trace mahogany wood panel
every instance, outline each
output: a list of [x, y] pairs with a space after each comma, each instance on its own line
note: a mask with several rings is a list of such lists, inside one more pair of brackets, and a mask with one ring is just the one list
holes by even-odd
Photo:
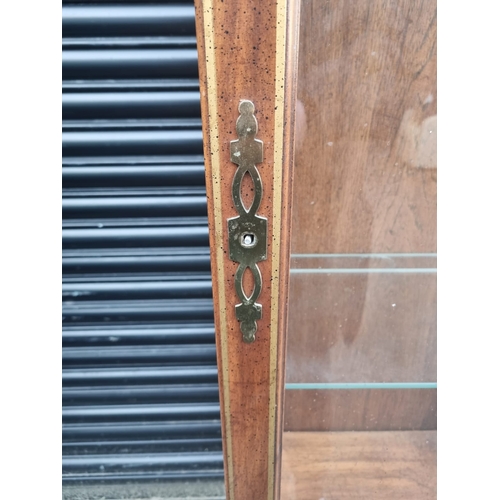
[[289, 500], [435, 500], [437, 493], [436, 431], [414, 431], [412, 432], [364, 432], [334, 433], [288, 432], [284, 434], [282, 489], [282, 498]]
[[[292, 253], [319, 253], [436, 252], [436, 5], [434, 0], [381, 0], [352, 2], [340, 0], [302, 0], [297, 116], [297, 141], [293, 214]], [[290, 311], [287, 358], [287, 382], [411, 382], [436, 380], [436, 277], [431, 274], [367, 274], [293, 274], [290, 285]], [[435, 428], [435, 391], [294, 391], [286, 392], [286, 429], [342, 430]]]
[[293, 212], [292, 253], [415, 252], [435, 252], [436, 243], [436, 0], [302, 0], [301, 19], [297, 119], [297, 142]]
[[436, 273], [389, 273], [377, 274], [292, 274], [290, 284], [290, 299], [287, 362], [287, 382], [435, 382], [437, 375], [436, 342]]
[[433, 389], [361, 389], [343, 390], [287, 390], [285, 397], [285, 430], [290, 431], [375, 431], [398, 430], [435, 430], [437, 426], [437, 391]]
[[[195, 0], [203, 129], [216, 333], [226, 485], [226, 499], [231, 500], [279, 499], [279, 476], [281, 452], [283, 375], [287, 294], [288, 286], [290, 217], [295, 93], [296, 51], [292, 50], [296, 43], [298, 12], [296, 3], [288, 0], [243, 0], [236, 2], [208, 0]], [[244, 343], [235, 312], [235, 305], [240, 302], [235, 291], [234, 276], [238, 265], [229, 259], [228, 246], [227, 219], [238, 215], [232, 201], [231, 188], [236, 166], [230, 159], [230, 141], [237, 139], [236, 122], [239, 115], [238, 107], [241, 100], [251, 100], [254, 104], [258, 128], [257, 139], [263, 141], [263, 162], [257, 165], [263, 183], [263, 197], [257, 214], [268, 219], [268, 234], [267, 259], [258, 264], [264, 284], [258, 301], [262, 306], [262, 319], [257, 321], [258, 327], [255, 343]], [[243, 183], [242, 198], [253, 198], [251, 183]]]

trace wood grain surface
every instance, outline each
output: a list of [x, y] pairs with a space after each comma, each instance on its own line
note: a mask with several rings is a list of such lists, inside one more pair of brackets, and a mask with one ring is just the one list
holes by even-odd
[[[436, 252], [436, 0], [302, 0], [296, 138], [295, 182], [292, 217], [292, 254], [425, 253]], [[287, 382], [411, 382], [436, 381], [436, 274], [360, 274], [292, 274], [290, 285], [289, 327], [287, 359]], [[314, 396], [314, 391], [286, 391], [286, 424], [288, 429], [355, 429], [432, 428], [435, 424], [435, 391], [323, 391]], [[301, 266], [314, 266], [312, 259], [307, 265], [302, 258]]]
[[297, 142], [293, 212], [292, 253], [413, 252], [435, 252], [436, 245], [436, 0], [302, 0], [301, 19], [297, 119]]
[[437, 389], [331, 389], [329, 390], [287, 390], [285, 397], [285, 431], [377, 431], [400, 430], [437, 430]]
[[437, 494], [436, 431], [411, 431], [409, 432], [341, 432], [333, 433], [289, 432], [284, 434], [282, 489], [282, 498], [288, 500], [435, 500]]
[[387, 273], [379, 274], [292, 274], [290, 285], [290, 301], [287, 364], [287, 382], [435, 382], [437, 375], [436, 342], [436, 308], [436, 273]]
[[[285, 327], [288, 275], [291, 191], [291, 169], [293, 153], [294, 86], [296, 51], [287, 50], [296, 44], [298, 12], [296, 2], [277, 0], [227, 2], [208, 0], [195, 0], [200, 82], [214, 301], [226, 486], [226, 497], [230, 500], [274, 499], [279, 497], [279, 471], [282, 424], [282, 404]], [[263, 141], [263, 162], [257, 165], [263, 184], [263, 199], [256, 214], [268, 219], [268, 259], [258, 263], [264, 285], [258, 301], [262, 306], [262, 319], [258, 321], [256, 341], [250, 344], [244, 343], [234, 308], [239, 301], [235, 291], [234, 278], [237, 264], [229, 259], [228, 248], [227, 219], [238, 215], [232, 203], [231, 188], [236, 166], [230, 161], [230, 141], [237, 139], [235, 123], [239, 115], [238, 107], [241, 100], [251, 100], [254, 104], [258, 128], [257, 139]], [[252, 197], [252, 183], [243, 183], [243, 198]]]

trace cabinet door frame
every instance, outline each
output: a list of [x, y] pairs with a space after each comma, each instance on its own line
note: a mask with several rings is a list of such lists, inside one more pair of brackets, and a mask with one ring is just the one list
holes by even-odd
[[[294, 147], [294, 127], [297, 69], [299, 4], [297, 0], [223, 2], [212, 0], [195, 0], [196, 19], [209, 225], [224, 458], [226, 496], [228, 500], [279, 499], [283, 415], [284, 369], [290, 248], [292, 171]], [[239, 265], [230, 258], [228, 219], [238, 217], [232, 198], [232, 183], [237, 167], [231, 160], [231, 141], [238, 140], [236, 122], [240, 114], [239, 105], [242, 100], [250, 100], [254, 105], [254, 115], [259, 127], [255, 139], [263, 142], [263, 161], [256, 165], [262, 180], [262, 199], [256, 215], [267, 219], [267, 256], [257, 264], [262, 277], [262, 288], [258, 301], [262, 310], [262, 318], [256, 320], [255, 342], [244, 342], [235, 307], [240, 302], [235, 286], [235, 275]], [[241, 190], [242, 201], [251, 204], [254, 185], [243, 178]], [[250, 296], [255, 282], [246, 272], [242, 274], [243, 288]]]

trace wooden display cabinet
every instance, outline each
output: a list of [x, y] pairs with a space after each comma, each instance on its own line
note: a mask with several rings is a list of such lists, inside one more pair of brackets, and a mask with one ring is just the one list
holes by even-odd
[[227, 500], [294, 499], [431, 499], [436, 497], [436, 8], [435, 0], [344, 0], [262, 1], [196, 0], [200, 79], [225, 467]]

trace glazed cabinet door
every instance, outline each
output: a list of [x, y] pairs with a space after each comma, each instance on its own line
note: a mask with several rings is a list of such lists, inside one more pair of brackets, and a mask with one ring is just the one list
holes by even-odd
[[226, 497], [232, 500], [432, 499], [436, 497], [436, 43], [436, 0], [302, 0], [298, 6], [295, 2], [197, 0], [196, 6], [205, 160], [224, 454]]

